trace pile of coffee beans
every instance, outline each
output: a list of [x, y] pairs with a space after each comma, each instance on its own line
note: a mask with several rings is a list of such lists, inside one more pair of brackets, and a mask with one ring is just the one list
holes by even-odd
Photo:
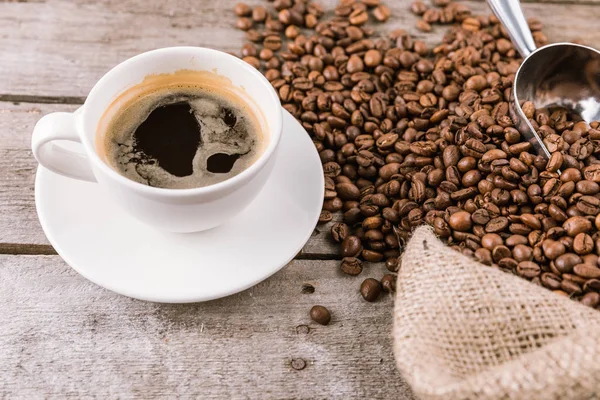
[[[580, 117], [562, 108], [538, 108], [527, 102], [522, 108], [553, 154], [549, 161], [535, 154], [530, 143], [522, 137], [509, 115], [510, 90], [521, 59], [495, 16], [475, 16], [466, 6], [444, 0], [433, 0], [431, 7], [418, 0], [409, 9], [422, 18], [416, 27], [429, 32], [432, 24], [452, 24], [441, 42], [432, 48], [399, 29], [386, 37], [377, 35], [369, 22], [383, 22], [390, 18], [390, 10], [378, 0], [344, 0], [335, 8], [333, 17], [321, 22], [325, 10], [317, 4], [302, 0], [275, 0], [269, 8], [236, 5], [237, 27], [245, 30], [249, 42], [242, 47], [242, 59], [260, 69], [278, 92], [284, 108], [294, 115], [310, 134], [322, 161], [325, 174], [325, 196], [320, 223], [332, 222], [331, 237], [341, 246], [341, 270], [350, 275], [360, 275], [364, 262], [385, 262], [390, 272], [397, 272], [402, 247], [415, 227], [428, 223], [449, 246], [484, 263], [520, 276], [564, 296], [572, 297], [591, 307], [600, 306], [600, 159], [600, 123], [585, 124]], [[394, 291], [394, 275], [386, 275], [381, 282], [367, 278], [359, 289], [366, 301], [375, 301], [383, 291]], [[528, 21], [538, 45], [546, 43], [539, 20]]]

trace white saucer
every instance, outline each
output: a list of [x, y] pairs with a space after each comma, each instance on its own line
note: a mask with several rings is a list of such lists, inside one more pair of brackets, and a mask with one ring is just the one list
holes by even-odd
[[312, 233], [318, 219], [322, 204], [324, 187], [322, 167], [317, 153], [307, 133], [288, 112], [284, 111], [282, 139], [274, 160], [275, 164], [272, 174], [261, 193], [246, 209], [231, 222], [208, 231], [189, 234], [176, 234], [157, 231], [142, 224], [126, 214], [110, 199], [98, 185], [60, 176], [41, 167], [37, 171], [35, 191], [36, 206], [41, 224], [47, 237], [56, 250], [67, 263], [87, 279], [114, 292], [138, 299], [161, 302], [198, 302], [227, 296], [250, 287], [272, 275], [289, 262], [301, 249]]

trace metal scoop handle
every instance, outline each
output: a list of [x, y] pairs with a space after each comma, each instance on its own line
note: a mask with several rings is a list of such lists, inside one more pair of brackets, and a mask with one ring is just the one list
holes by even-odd
[[[506, 29], [515, 47], [524, 59], [537, 49], [528, 24], [520, 6], [519, 0], [486, 0], [500, 22]], [[519, 72], [517, 72], [509, 104], [510, 115], [520, 133], [529, 141], [536, 152], [548, 159], [551, 155], [547, 148], [525, 115], [517, 97], [517, 84]]]
[[488, 0], [487, 2], [497, 17], [507, 30], [512, 42], [523, 58], [525, 58], [536, 49], [536, 46], [527, 22], [521, 9], [519, 0]]

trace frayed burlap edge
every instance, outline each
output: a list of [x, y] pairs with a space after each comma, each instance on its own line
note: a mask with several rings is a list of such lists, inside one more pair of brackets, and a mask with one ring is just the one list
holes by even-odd
[[398, 368], [417, 396], [423, 399], [587, 399], [600, 397], [600, 313], [515, 276], [481, 264], [458, 253], [443, 244], [428, 227], [420, 227], [414, 233], [403, 256], [398, 278], [394, 317], [394, 351]]

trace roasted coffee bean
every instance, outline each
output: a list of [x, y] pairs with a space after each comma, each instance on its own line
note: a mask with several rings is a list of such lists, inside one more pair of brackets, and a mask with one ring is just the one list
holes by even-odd
[[597, 216], [600, 212], [600, 201], [597, 197], [591, 196], [585, 196], [579, 197], [579, 201], [577, 203], [577, 209], [582, 213], [586, 215], [592, 215]]
[[572, 247], [574, 252], [580, 255], [585, 255], [590, 253], [594, 248], [594, 242], [591, 236], [585, 233], [579, 233], [574, 238]]
[[517, 273], [518, 275], [528, 279], [532, 279], [540, 275], [541, 269], [539, 265], [531, 261], [521, 261], [517, 266]]
[[361, 253], [362, 258], [366, 261], [371, 262], [378, 262], [382, 261], [384, 257], [383, 254], [377, 251], [373, 250], [369, 250], [365, 249]]
[[600, 268], [591, 265], [585, 264], [578, 264], [573, 267], [573, 271], [576, 275], [586, 279], [600, 279]]
[[355, 9], [348, 17], [349, 22], [353, 25], [362, 25], [368, 21], [368, 15], [366, 11], [367, 10]]
[[362, 272], [363, 268], [362, 261], [355, 257], [346, 257], [342, 259], [340, 267], [341, 271], [346, 274], [354, 276], [358, 275]]
[[471, 214], [465, 211], [460, 211], [451, 215], [448, 221], [448, 223], [452, 229], [463, 232], [468, 231], [472, 226]]
[[355, 257], [360, 254], [362, 250], [362, 246], [361, 241], [357, 236], [350, 235], [345, 238], [341, 243], [341, 253], [343, 257]]
[[546, 273], [542, 273], [540, 279], [543, 286], [551, 290], [559, 290], [561, 286], [561, 280], [559, 276], [553, 273], [544, 272]]
[[392, 293], [396, 291], [396, 276], [391, 274], [385, 274], [382, 278], [380, 282], [383, 290], [385, 292]]
[[311, 319], [319, 324], [323, 325], [327, 325], [329, 324], [331, 320], [331, 316], [329, 310], [323, 306], [320, 305], [316, 305], [312, 307], [310, 311], [310, 315]]
[[542, 247], [544, 254], [548, 259], [553, 260], [565, 254], [566, 250], [565, 245], [561, 242], [548, 239], [542, 242]]
[[410, 7], [411, 12], [412, 12], [417, 15], [421, 15], [425, 13], [428, 9], [426, 5], [420, 0], [416, 0], [414, 1], [413, 1]]
[[388, 20], [391, 14], [391, 13], [390, 9], [386, 6], [384, 5], [380, 5], [375, 8], [373, 12], [373, 16], [380, 22], [384, 22]]
[[335, 242], [340, 243], [347, 237], [349, 236], [350, 232], [350, 228], [344, 223], [336, 223], [332, 225], [331, 229], [331, 233], [333, 238]]
[[381, 293], [382, 289], [380, 282], [375, 279], [371, 278], [366, 278], [362, 283], [360, 287], [360, 292], [363, 298], [367, 301], [372, 302], [376, 301], [379, 297]]
[[513, 258], [519, 262], [524, 261], [531, 261], [533, 258], [533, 250], [531, 247], [520, 244], [514, 247], [512, 251]]
[[252, 10], [247, 4], [243, 3], [239, 3], [235, 5], [234, 9], [233, 9], [235, 14], [239, 17], [243, 17], [247, 16], [251, 14]]
[[592, 226], [591, 222], [587, 219], [581, 216], [574, 216], [564, 221], [563, 227], [566, 231], [569, 236], [574, 237], [578, 234], [584, 232], [588, 232]]
[[581, 304], [594, 308], [598, 306], [600, 303], [600, 294], [595, 292], [590, 292], [585, 294], [584, 294], [580, 300]]
[[485, 248], [491, 251], [492, 250], [496, 247], [502, 245], [503, 243], [502, 237], [500, 235], [493, 233], [489, 233], [484, 235], [481, 239], [481, 245]]
[[397, 272], [399, 269], [400, 265], [399, 261], [397, 257], [390, 257], [392, 258], [388, 258], [385, 263], [387, 269], [391, 272]]
[[565, 292], [570, 295], [576, 295], [580, 294], [582, 290], [580, 285], [574, 282], [569, 280], [563, 279], [561, 282], [561, 290]]
[[489, 233], [495, 233], [504, 231], [507, 227], [509, 223], [507, 218], [505, 217], [497, 217], [492, 219], [486, 224], [485, 231]]
[[318, 222], [321, 223], [325, 223], [331, 221], [333, 218], [333, 216], [331, 212], [326, 210], [322, 210], [320, 214]]
[[557, 270], [561, 273], [568, 273], [572, 272], [575, 265], [581, 264], [583, 260], [577, 254], [571, 253], [567, 253], [560, 256], [555, 260], [554, 259], [554, 264]]

